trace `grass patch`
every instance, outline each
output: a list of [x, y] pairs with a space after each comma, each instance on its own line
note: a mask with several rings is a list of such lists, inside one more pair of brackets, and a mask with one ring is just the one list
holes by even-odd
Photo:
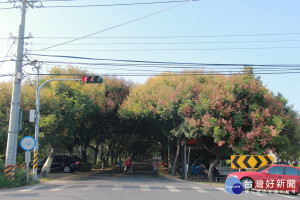
[[57, 178], [48, 177], [44, 177], [46, 178], [42, 178], [41, 177], [40, 182], [44, 182], [51, 181], [55, 180]]
[[18, 187], [26, 185], [32, 185], [37, 183], [37, 181], [33, 180], [32, 176], [30, 173], [28, 184], [27, 183], [27, 177], [26, 170], [20, 169], [21, 168], [16, 168], [15, 173], [15, 179], [16, 180], [12, 181], [8, 179], [4, 176], [4, 161], [2, 160], [0, 160], [0, 188]]
[[[224, 183], [208, 182], [196, 182], [199, 183], [207, 185], [215, 186], [224, 187]], [[194, 182], [195, 182], [195, 181], [194, 180]]]

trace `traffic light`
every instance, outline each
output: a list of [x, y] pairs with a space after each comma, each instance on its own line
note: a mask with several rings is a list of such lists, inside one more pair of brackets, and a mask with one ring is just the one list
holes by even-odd
[[86, 83], [102, 83], [103, 82], [103, 78], [99, 76], [82, 76], [82, 80]]

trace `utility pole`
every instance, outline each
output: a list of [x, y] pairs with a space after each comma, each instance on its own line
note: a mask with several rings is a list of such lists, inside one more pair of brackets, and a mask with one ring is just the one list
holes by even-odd
[[13, 89], [12, 94], [10, 114], [9, 123], [7, 143], [6, 153], [5, 166], [4, 172], [6, 177], [14, 181], [16, 159], [17, 149], [17, 145], [18, 141], [17, 141], [19, 129], [19, 119], [20, 107], [21, 87], [21, 83], [23, 76], [22, 70], [24, 43], [25, 24], [26, 6], [26, 0], [20, 0], [22, 5], [21, 12], [21, 23], [19, 27], [18, 44], [17, 57], [15, 71]]

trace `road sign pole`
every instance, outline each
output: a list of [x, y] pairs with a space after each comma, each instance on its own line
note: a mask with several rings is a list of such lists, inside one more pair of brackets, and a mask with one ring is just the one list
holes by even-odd
[[29, 181], [29, 168], [30, 158], [31, 160], [30, 155], [31, 157], [30, 151], [36, 146], [36, 142], [34, 138], [30, 136], [27, 136], [23, 138], [20, 143], [21, 148], [26, 151], [25, 154], [26, 171], [27, 175], [27, 185]]
[[30, 159], [31, 156], [30, 151], [26, 151], [25, 156], [26, 167], [27, 179], [27, 185], [29, 181], [29, 165], [31, 158]]

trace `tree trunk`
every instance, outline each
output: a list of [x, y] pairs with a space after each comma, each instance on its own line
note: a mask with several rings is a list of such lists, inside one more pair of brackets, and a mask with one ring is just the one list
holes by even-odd
[[213, 182], [213, 177], [214, 173], [213, 173], [215, 169], [216, 166], [220, 163], [221, 157], [217, 151], [216, 153], [216, 157], [215, 159], [212, 163], [209, 168], [208, 176], [209, 182]]
[[51, 165], [56, 153], [58, 148], [58, 144], [54, 144], [56, 145], [51, 145], [51, 151], [48, 157], [48, 158], [45, 163], [41, 171], [41, 177], [44, 178], [49, 175]]
[[174, 176], [175, 176], [176, 172], [176, 169], [180, 153], [181, 145], [180, 143], [181, 139], [182, 138], [177, 138], [177, 149], [175, 158], [173, 163], [171, 175]]
[[219, 153], [219, 149], [217, 143], [216, 145], [215, 143], [213, 147], [209, 147], [202, 141], [204, 140], [200, 140], [201, 145], [203, 146], [205, 150], [206, 150], [213, 155], [216, 156], [215, 160], [210, 164], [208, 175], [209, 182], [213, 182], [213, 174], [214, 176], [213, 171], [214, 173], [215, 168], [219, 163], [221, 159], [221, 157]]
[[93, 164], [96, 164], [97, 160], [97, 155], [98, 157], [99, 149], [97, 145], [96, 148], [92, 148], [94, 152], [93, 157]]
[[100, 150], [99, 155], [99, 160], [102, 161], [103, 157], [102, 159], [103, 155], [103, 145], [101, 141], [100, 145], [100, 149], [99, 152]]
[[111, 150], [111, 165], [114, 165], [114, 147], [112, 147]]
[[83, 163], [85, 163], [83, 164], [87, 163], [87, 146], [86, 145], [82, 146], [83, 148], [81, 150], [81, 155], [82, 157], [81, 156], [82, 162]]

